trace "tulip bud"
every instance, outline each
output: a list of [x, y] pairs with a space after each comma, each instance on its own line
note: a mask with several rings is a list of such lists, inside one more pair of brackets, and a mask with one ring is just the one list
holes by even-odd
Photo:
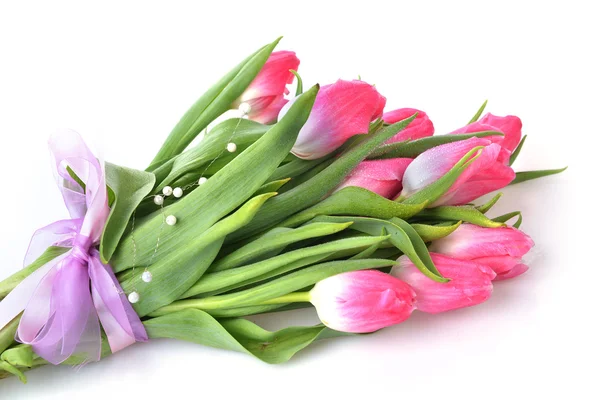
[[433, 262], [444, 277], [450, 278], [450, 282], [446, 283], [435, 282], [421, 273], [407, 257], [403, 256], [398, 259], [398, 265], [392, 269], [391, 274], [410, 285], [416, 293], [416, 309], [428, 313], [437, 313], [475, 305], [483, 302], [490, 297], [493, 289], [492, 280], [496, 275], [492, 269], [487, 266], [470, 261], [459, 260], [431, 252]]
[[276, 120], [281, 108], [289, 101], [283, 98], [289, 92], [285, 85], [292, 83], [294, 76], [289, 70], [297, 70], [300, 62], [293, 51], [279, 51], [271, 54], [269, 58], [259, 73], [246, 90], [232, 106], [237, 107], [245, 103], [245, 108], [250, 108], [247, 111], [248, 118], [261, 123], [270, 123]]
[[368, 333], [402, 322], [408, 318], [414, 309], [414, 303], [415, 294], [409, 285], [385, 273], [374, 270], [362, 270], [339, 274], [325, 279], [317, 283], [310, 293], [310, 301], [314, 305], [323, 324], [334, 330], [356, 333]]
[[469, 224], [463, 224], [449, 236], [435, 241], [430, 245], [430, 250], [439, 253], [458, 259], [472, 261], [489, 266], [497, 275], [496, 280], [505, 279], [517, 276], [525, 272], [528, 268], [521, 259], [534, 245], [533, 239], [521, 231], [511, 227], [495, 228], [485, 228]]
[[441, 145], [428, 150], [418, 156], [406, 169], [403, 179], [403, 189], [400, 195], [405, 198], [423, 189], [437, 180], [445, 174], [464, 156], [470, 151], [478, 147], [482, 147], [479, 156], [461, 173], [459, 177], [444, 195], [428, 207], [433, 207], [441, 205], [459, 205], [466, 204], [488, 193], [506, 186], [515, 179], [515, 174], [513, 170], [499, 159], [502, 148], [488, 139], [478, 138], [471, 138], [466, 140]]
[[413, 160], [409, 158], [397, 158], [393, 159], [371, 160], [361, 162], [354, 170], [350, 172], [346, 178], [336, 189], [336, 191], [349, 186], [355, 186], [364, 188], [387, 198], [391, 198], [398, 194], [402, 188], [402, 179], [405, 171], [408, 166]]
[[489, 139], [501, 145], [508, 155], [513, 152], [518, 145], [521, 139], [522, 122], [517, 116], [506, 116], [502, 117], [496, 116], [490, 113], [487, 113], [479, 120], [454, 131], [450, 134], [459, 134], [472, 133], [486, 131], [495, 131], [502, 132], [505, 136], [502, 138], [489, 136]]
[[[351, 81], [339, 80], [335, 84], [323, 86], [319, 91], [309, 118], [299, 134], [292, 151], [297, 157], [304, 159], [315, 159], [325, 156], [340, 147], [346, 140], [355, 135], [368, 133], [370, 124], [374, 120], [381, 117], [386, 99], [378, 93], [374, 86], [362, 81], [356, 80]], [[293, 100], [284, 106], [279, 115], [280, 120], [292, 105]]]
[[416, 113], [418, 113], [416, 117], [406, 128], [390, 139], [386, 143], [391, 143], [417, 139], [432, 136], [434, 133], [434, 125], [425, 112], [411, 108], [403, 108], [384, 113], [382, 119], [387, 124], [392, 124], [408, 118]]

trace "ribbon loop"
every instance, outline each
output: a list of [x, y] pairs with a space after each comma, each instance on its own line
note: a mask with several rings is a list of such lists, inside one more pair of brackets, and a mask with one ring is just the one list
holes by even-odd
[[98, 361], [101, 355], [101, 322], [113, 353], [138, 341], [147, 341], [148, 337], [141, 321], [124, 294], [110, 266], [102, 263], [96, 248], [109, 214], [106, 186], [103, 165], [97, 160], [78, 134], [72, 131], [65, 131], [52, 136], [49, 146], [54, 157], [59, 184], [66, 205], [73, 219], [58, 221], [35, 232], [25, 258], [27, 266], [50, 245], [68, 246], [72, 249], [46, 264], [24, 279], [0, 304], [0, 330], [24, 309], [15, 340], [31, 345], [37, 354], [53, 364], [58, 364], [75, 354], [87, 361]]

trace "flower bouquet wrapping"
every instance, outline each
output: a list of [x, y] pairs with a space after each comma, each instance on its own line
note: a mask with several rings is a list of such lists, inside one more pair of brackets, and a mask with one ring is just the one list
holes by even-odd
[[[36, 231], [25, 258], [25, 268], [0, 283], [0, 378], [15, 375], [25, 382], [25, 371], [48, 364], [79, 365], [99, 360], [132, 344], [156, 338], [173, 338], [246, 353], [269, 363], [282, 363], [314, 341], [342, 335], [369, 333], [407, 320], [414, 311], [437, 313], [481, 303], [490, 297], [494, 282], [518, 276], [528, 269], [523, 258], [533, 246], [533, 240], [519, 229], [521, 215], [518, 211], [493, 218], [486, 216], [502, 194], [482, 204], [477, 198], [514, 183], [561, 172], [557, 170], [514, 172], [511, 166], [523, 147], [520, 118], [483, 114], [485, 103], [467, 125], [448, 134], [434, 136], [434, 125], [423, 111], [407, 108], [384, 112], [386, 98], [364, 80], [341, 81], [304, 91], [295, 52], [273, 52], [278, 40], [256, 51], [223, 77], [194, 104], [173, 129], [147, 169], [142, 171], [99, 161], [77, 133], [65, 130], [52, 135], [50, 143], [58, 185], [70, 216]], [[273, 333], [245, 319], [249, 315], [278, 312], [301, 307], [315, 307], [322, 324], [314, 326], [292, 326]], [[295, 97], [286, 88], [296, 78]]]

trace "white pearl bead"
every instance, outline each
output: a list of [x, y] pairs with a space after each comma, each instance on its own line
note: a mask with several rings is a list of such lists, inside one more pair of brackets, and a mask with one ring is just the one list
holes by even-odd
[[173, 193], [174, 197], [178, 198], [182, 197], [183, 193], [183, 191], [180, 187], [176, 187], [173, 191]]
[[235, 143], [231, 142], [232, 143], [228, 143], [226, 149], [227, 147], [227, 151], [231, 153], [235, 152], [237, 149], [237, 145]]
[[151, 282], [153, 277], [151, 272], [147, 270], [143, 272], [141, 278], [144, 282], [148, 283]]
[[207, 182], [208, 179], [205, 177], [201, 177], [198, 182], [199, 185], [201, 185]]
[[251, 111], [251, 107], [249, 103], [244, 102], [240, 104], [238, 108], [240, 112], [244, 115], [246, 115]]
[[128, 296], [128, 299], [130, 303], [137, 303], [140, 299], [140, 297], [138, 293], [134, 291], [135, 292], [131, 292]]
[[164, 203], [164, 199], [163, 196], [159, 195], [155, 195], [153, 200], [156, 205], [162, 205]]
[[166, 224], [172, 226], [176, 224], [177, 222], [177, 218], [173, 215], [168, 215], [165, 220]]
[[165, 196], [169, 196], [173, 193], [173, 189], [169, 186], [165, 186], [162, 191]]

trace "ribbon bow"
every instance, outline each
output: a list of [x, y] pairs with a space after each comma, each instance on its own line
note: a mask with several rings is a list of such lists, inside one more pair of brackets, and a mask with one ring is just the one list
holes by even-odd
[[55, 163], [57, 180], [71, 219], [58, 221], [36, 231], [33, 236], [25, 258], [25, 266], [29, 264], [51, 245], [71, 247], [67, 252], [44, 265], [26, 278], [0, 303], [0, 330], [24, 309], [15, 340], [30, 345], [37, 354], [53, 364], [59, 364], [74, 354], [81, 355], [88, 361], [99, 361], [101, 354], [101, 340], [100, 321], [105, 332], [112, 352], [118, 351], [138, 341], [147, 341], [147, 334], [140, 319], [125, 296], [110, 266], [102, 263], [96, 248], [109, 214], [108, 198], [103, 165], [97, 160], [78, 134], [72, 131], [63, 131], [51, 137], [49, 144]]

